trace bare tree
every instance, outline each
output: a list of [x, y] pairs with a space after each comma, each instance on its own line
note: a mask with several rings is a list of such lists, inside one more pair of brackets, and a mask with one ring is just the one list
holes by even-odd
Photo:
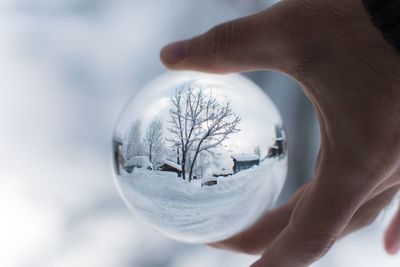
[[124, 138], [123, 145], [123, 152], [125, 159], [126, 162], [128, 162], [134, 158], [136, 156], [143, 156], [144, 154], [144, 150], [141, 132], [141, 120], [137, 120], [132, 123], [127, 132]]
[[170, 109], [171, 125], [168, 130], [174, 137], [168, 141], [175, 143], [179, 141], [181, 152], [181, 163], [183, 179], [186, 179], [186, 171], [189, 171], [189, 182], [193, 177], [193, 170], [199, 154], [203, 152], [211, 152], [212, 149], [222, 144], [230, 135], [239, 131], [238, 126], [240, 119], [232, 110], [230, 102], [219, 103], [212, 93], [206, 93], [199, 85], [194, 82], [188, 82], [179, 87], [175, 92], [171, 99], [172, 103], [172, 108]]
[[161, 120], [157, 118], [152, 121], [148, 127], [146, 131], [144, 139], [144, 143], [146, 147], [146, 152], [150, 161], [153, 165], [153, 169], [156, 169], [157, 165], [161, 159], [165, 151], [163, 136], [163, 128]]

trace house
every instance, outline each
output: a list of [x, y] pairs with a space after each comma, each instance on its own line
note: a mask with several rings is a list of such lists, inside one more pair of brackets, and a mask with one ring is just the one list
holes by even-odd
[[171, 161], [165, 160], [164, 160], [162, 164], [159, 166], [158, 170], [163, 171], [174, 172], [178, 174], [178, 177], [180, 177], [182, 172], [182, 167], [178, 164]]
[[258, 155], [252, 154], [236, 154], [238, 155], [233, 155], [231, 156], [234, 162], [233, 170], [234, 174], [244, 170], [249, 169], [256, 165], [259, 165], [260, 161], [260, 159]]
[[130, 159], [126, 161], [124, 165], [124, 169], [129, 173], [131, 173], [134, 168], [152, 170], [152, 164], [147, 156], [135, 156]]

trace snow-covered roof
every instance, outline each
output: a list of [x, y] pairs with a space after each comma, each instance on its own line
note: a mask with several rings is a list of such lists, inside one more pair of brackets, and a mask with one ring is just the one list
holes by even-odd
[[241, 162], [248, 161], [252, 161], [259, 160], [259, 156], [255, 154], [238, 154], [230, 156], [235, 160]]
[[172, 167], [180, 171], [182, 171], [182, 167], [178, 164], [171, 161], [165, 160], [164, 159], [163, 163]]

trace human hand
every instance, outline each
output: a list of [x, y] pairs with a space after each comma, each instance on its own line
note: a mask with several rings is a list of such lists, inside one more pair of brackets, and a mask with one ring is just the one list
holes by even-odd
[[[187, 69], [217, 73], [227, 73], [269, 69], [284, 72], [299, 82], [316, 110], [320, 124], [321, 142], [313, 179], [299, 190], [287, 204], [268, 213], [254, 226], [237, 236], [212, 246], [250, 253], [263, 253], [261, 258], [253, 267], [281, 266], [286, 267], [307, 266], [322, 257], [340, 237], [370, 224], [400, 189], [400, 56], [383, 38], [381, 33], [373, 25], [360, 0], [284, 0], [262, 12], [217, 26], [204, 34], [189, 40], [168, 45], [161, 51], [161, 59], [168, 68], [179, 70]], [[387, 231], [385, 245], [389, 253], [396, 253], [400, 248], [400, 211]]]

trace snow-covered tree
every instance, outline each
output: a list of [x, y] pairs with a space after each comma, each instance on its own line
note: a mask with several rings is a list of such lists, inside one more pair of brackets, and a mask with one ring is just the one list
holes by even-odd
[[192, 168], [192, 172], [194, 176], [195, 174], [198, 180], [204, 177], [206, 173], [207, 168], [211, 166], [215, 167], [219, 164], [215, 163], [218, 161], [217, 153], [210, 153], [210, 151], [203, 151], [199, 153], [195, 163]]
[[144, 141], [146, 152], [150, 161], [153, 165], [153, 169], [156, 169], [157, 165], [160, 161], [165, 153], [165, 149], [163, 137], [163, 128], [161, 120], [157, 118], [152, 121], [148, 127], [145, 134]]
[[190, 182], [193, 177], [193, 171], [199, 154], [209, 152], [214, 148], [222, 144], [230, 135], [239, 131], [238, 126], [240, 122], [239, 116], [232, 110], [230, 102], [220, 103], [212, 93], [205, 93], [201, 86], [194, 82], [188, 82], [177, 88], [171, 99], [172, 105], [170, 111], [171, 120], [170, 122], [171, 126], [167, 129], [173, 136], [169, 141], [173, 143], [180, 143], [182, 175], [183, 179], [186, 179], [186, 172], [189, 173], [188, 178]]
[[126, 162], [128, 162], [136, 156], [143, 156], [145, 153], [141, 132], [141, 120], [137, 120], [132, 123], [127, 132], [124, 138], [123, 147], [123, 152]]

